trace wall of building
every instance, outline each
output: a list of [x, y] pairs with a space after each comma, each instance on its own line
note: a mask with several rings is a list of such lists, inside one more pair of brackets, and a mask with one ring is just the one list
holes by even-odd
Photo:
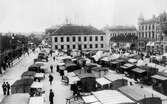
[[[74, 50], [73, 49], [77, 50], [75, 49], [79, 49], [79, 44], [82, 48], [82, 50], [106, 50], [106, 44], [105, 39], [106, 41], [106, 35], [62, 35], [64, 36], [60, 35], [56, 35], [58, 36], [52, 36], [52, 47], [53, 51], [55, 49], [63, 49], [65, 50], [70, 49]], [[63, 41], [60, 39], [63, 38]], [[89, 39], [92, 38], [92, 41]], [[57, 41], [54, 40], [57, 39]], [[75, 41], [74, 39], [75, 37]], [[80, 37], [80, 41], [79, 39]]]

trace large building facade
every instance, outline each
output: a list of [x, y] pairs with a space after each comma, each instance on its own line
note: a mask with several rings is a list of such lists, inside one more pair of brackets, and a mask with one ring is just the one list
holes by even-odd
[[105, 33], [91, 26], [81, 26], [69, 24], [64, 24], [66, 25], [61, 26], [54, 31], [50, 33], [49, 33], [51, 37], [52, 43], [52, 49], [55, 50], [59, 49], [64, 50], [84, 50], [82, 51], [91, 50], [106, 50], [106, 44], [105, 39], [106, 41], [106, 37]]
[[110, 47], [114, 47], [116, 44], [121, 48], [125, 48], [129, 47], [133, 44], [134, 44], [137, 39], [138, 38], [134, 38], [137, 37], [137, 29], [133, 26], [116, 26], [114, 27], [108, 27], [104, 30], [108, 30], [106, 32], [108, 35], [110, 39], [109, 44], [110, 42]]
[[146, 20], [142, 17], [141, 16], [138, 20], [138, 49], [142, 51], [153, 52], [159, 53], [161, 54], [165, 52], [165, 46], [166, 48], [165, 44], [162, 44], [163, 38], [164, 37], [163, 34], [161, 27], [160, 17], [161, 19], [162, 17], [163, 16], [167, 14], [165, 13], [163, 13], [156, 17], [157, 16], [154, 16], [150, 19]]

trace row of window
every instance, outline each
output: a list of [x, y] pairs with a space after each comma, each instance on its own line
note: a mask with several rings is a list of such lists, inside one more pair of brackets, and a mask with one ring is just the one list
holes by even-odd
[[111, 33], [110, 36], [113, 37], [117, 36], [118, 35], [135, 35], [135, 33], [118, 33], [120, 34], [116, 33]]
[[[70, 45], [64, 45], [60, 45], [61, 50], [62, 49], [65, 49], [65, 46], [66, 46], [66, 49], [81, 49], [84, 48], [84, 49], [89, 48], [93, 48], [93, 45], [92, 44], [86, 45], [88, 44], [84, 44], [82, 48], [82, 45], [81, 44], [75, 45], [75, 44], [70, 47]], [[94, 48], [104, 48], [104, 44], [96, 44], [95, 43]], [[55, 49], [59, 49], [58, 45], [55, 45]], [[77, 46], [78, 46], [78, 47], [77, 48]]]
[[156, 38], [154, 32], [153, 31], [151, 32], [139, 32], [138, 37], [141, 38]]
[[150, 29], [154, 30], [155, 28], [154, 24], [150, 25], [143, 25], [139, 26], [139, 30], [152, 30]]
[[[80, 35], [78, 38], [73, 36], [72, 38], [72, 42], [76, 42], [77, 38], [79, 42], [82, 41], [82, 37]], [[93, 38], [91, 35], [90, 37], [84, 36], [83, 39], [83, 41], [88, 41], [88, 38], [90, 42], [91, 40], [92, 42]], [[65, 37], [60, 37], [60, 42], [65, 42]], [[66, 37], [66, 42], [70, 42], [71, 38], [70, 40], [70, 37]], [[95, 36], [95, 41], [99, 41], [99, 40], [98, 36]], [[104, 40], [102, 35], [101, 37], [100, 35], [100, 41], [103, 41]], [[54, 40], [56, 42], [58, 42], [58, 37], [55, 37]]]

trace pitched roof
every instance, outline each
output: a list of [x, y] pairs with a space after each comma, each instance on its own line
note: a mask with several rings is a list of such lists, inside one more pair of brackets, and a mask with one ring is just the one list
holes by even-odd
[[52, 31], [51, 36], [58, 35], [99, 35], [106, 34], [104, 32], [97, 29], [91, 26], [82, 26], [69, 24], [65, 24], [67, 25], [64, 25], [57, 29], [53, 32]]
[[136, 31], [136, 28], [133, 26], [116, 26], [108, 28], [109, 31]]

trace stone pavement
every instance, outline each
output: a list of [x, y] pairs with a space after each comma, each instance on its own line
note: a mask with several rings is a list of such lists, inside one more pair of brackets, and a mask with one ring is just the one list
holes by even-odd
[[[49, 90], [52, 89], [54, 93], [55, 97], [54, 98], [54, 104], [66, 104], [66, 98], [71, 96], [72, 94], [72, 92], [70, 90], [70, 86], [67, 86], [62, 83], [61, 78], [58, 72], [56, 72], [56, 67], [54, 67], [54, 72], [52, 74], [54, 78], [53, 83], [51, 86], [49, 83], [48, 75], [50, 74], [45, 75], [45, 79], [43, 80], [43, 84], [44, 84], [43, 88], [45, 92], [46, 104], [49, 104]], [[53, 60], [52, 60], [50, 61], [49, 62], [49, 63], [53, 63]]]

